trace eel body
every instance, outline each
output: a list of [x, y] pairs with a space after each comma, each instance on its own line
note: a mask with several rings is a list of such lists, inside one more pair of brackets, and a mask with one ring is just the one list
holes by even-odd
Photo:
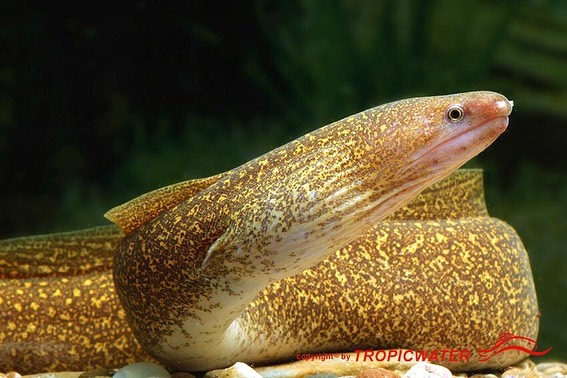
[[[396, 339], [406, 347], [419, 347], [432, 341], [434, 320], [416, 328], [412, 339], [395, 337], [401, 330], [392, 328], [399, 319], [383, 330], [376, 318], [367, 320], [374, 333], [360, 333], [354, 323], [328, 322], [324, 313], [312, 318], [300, 311], [300, 302], [312, 300], [309, 291], [291, 289], [299, 303], [285, 310], [280, 298], [289, 298], [291, 294], [269, 296], [266, 302], [274, 305], [258, 307], [258, 313], [248, 311], [255, 298], [269, 285], [304, 272], [355, 240], [361, 234], [411, 200], [429, 185], [445, 177], [489, 145], [506, 128], [512, 105], [505, 97], [491, 92], [474, 92], [464, 94], [408, 99], [376, 107], [321, 128], [224, 174], [195, 182], [195, 189], [179, 203], [170, 203], [156, 210], [143, 207], [161, 202], [162, 192], [141, 197], [110, 211], [105, 215], [127, 234], [119, 246], [115, 257], [114, 274], [116, 289], [135, 334], [146, 351], [165, 364], [184, 370], [208, 370], [241, 361], [261, 363], [291, 357], [303, 350], [352, 349], [371, 344], [393, 346]], [[374, 312], [381, 307], [380, 302], [366, 308], [354, 306], [369, 294], [364, 292], [348, 301], [362, 313]], [[447, 310], [443, 305], [431, 314], [431, 319]], [[315, 277], [303, 279], [305, 283], [321, 281]], [[406, 296], [418, 295], [408, 286]], [[335, 295], [351, 290], [343, 286]], [[388, 314], [379, 313], [378, 318], [389, 318]], [[369, 266], [364, 273], [373, 274]]]
[[126, 316], [115, 294], [112, 271], [114, 253], [123, 235], [114, 225], [64, 233], [17, 238], [0, 241], [0, 372], [16, 371], [22, 374], [63, 371], [79, 371], [104, 366], [119, 366], [148, 358], [135, 339], [126, 321]]
[[[114, 254], [114, 284], [130, 327], [145, 351], [163, 363], [180, 370], [206, 370], [227, 366], [237, 361], [261, 363], [289, 359], [301, 352], [344, 351], [366, 348], [479, 348], [491, 346], [504, 330], [533, 338], [538, 335], [537, 302], [527, 255], [515, 232], [502, 222], [488, 217], [485, 208], [475, 203], [473, 191], [478, 190], [479, 174], [460, 173], [422, 195], [411, 205], [399, 210], [427, 187], [444, 178], [493, 142], [506, 128], [512, 105], [506, 98], [494, 92], [473, 92], [464, 94], [408, 99], [380, 106], [328, 125], [228, 172], [163, 188], [135, 199], [106, 213], [125, 235], [113, 228], [104, 229], [112, 243], [106, 245], [104, 256]], [[77, 327], [101, 317], [111, 319], [106, 325], [108, 338], [97, 343], [87, 335], [77, 339], [77, 350], [99, 349], [101, 359], [110, 358], [106, 344], [118, 339], [130, 347], [133, 341], [109, 284], [99, 291], [92, 289], [89, 315], [47, 330], [46, 350], [63, 360], [66, 327]], [[33, 299], [8, 295], [0, 304], [11, 311], [4, 317], [13, 324], [0, 330], [0, 358], [21, 356], [17, 349], [33, 348], [9, 327], [22, 330], [22, 312], [30, 312], [28, 335], [39, 329], [34, 315], [48, 316], [40, 324], [49, 325], [49, 316], [61, 318], [66, 302], [54, 303], [46, 313]], [[50, 275], [21, 273], [23, 257], [10, 251], [13, 245], [34, 245], [33, 238], [0, 243], [3, 259], [17, 262], [3, 271], [1, 284], [21, 284], [20, 293], [31, 285], [39, 294], [42, 282], [51, 287]], [[511, 350], [488, 362], [480, 362], [477, 355], [451, 365], [456, 370], [498, 367], [518, 361], [525, 355]], [[79, 275], [82, 284], [95, 282], [93, 277], [109, 277], [107, 257], [101, 269]], [[90, 289], [73, 290], [73, 283], [68, 292], [56, 291], [46, 296], [81, 297]], [[88, 231], [67, 237], [69, 241], [92, 240]], [[124, 352], [124, 359], [142, 355], [134, 345]], [[106, 301], [93, 304], [102, 291]], [[29, 254], [43, 262], [45, 254]]]

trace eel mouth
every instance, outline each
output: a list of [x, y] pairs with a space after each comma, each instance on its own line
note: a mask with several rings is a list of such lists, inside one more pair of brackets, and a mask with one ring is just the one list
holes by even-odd
[[460, 165], [475, 156], [486, 148], [491, 144], [506, 130], [509, 120], [507, 116], [500, 116], [481, 123], [473, 128], [467, 129], [462, 132], [451, 137], [434, 147], [422, 156], [435, 165], [444, 162], [448, 163], [453, 162]]
[[445, 139], [422, 152], [412, 160], [412, 165], [418, 165], [422, 163], [433, 166], [457, 165], [457, 167], [461, 165], [478, 154], [485, 149], [497, 139], [507, 128], [509, 121], [507, 114], [506, 116], [497, 116], [479, 124], [472, 128], [466, 128], [459, 133], [450, 135]]

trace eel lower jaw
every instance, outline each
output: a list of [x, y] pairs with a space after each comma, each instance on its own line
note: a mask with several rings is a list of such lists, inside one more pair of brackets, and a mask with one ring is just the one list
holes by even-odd
[[491, 144], [506, 130], [508, 123], [508, 116], [497, 116], [473, 128], [469, 128], [459, 133], [450, 136], [433, 147], [424, 152], [420, 153], [413, 161], [411, 165], [419, 171], [424, 169], [430, 172], [436, 169], [442, 176], [439, 178], [443, 178], [475, 156], [485, 149]]

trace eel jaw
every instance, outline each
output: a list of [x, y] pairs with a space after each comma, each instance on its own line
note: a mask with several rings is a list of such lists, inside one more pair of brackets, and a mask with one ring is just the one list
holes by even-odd
[[422, 160], [435, 167], [444, 168], [449, 165], [455, 165], [454, 169], [459, 167], [485, 149], [497, 139], [506, 129], [509, 121], [507, 116], [499, 116], [478, 125], [478, 126], [455, 135], [437, 145], [421, 156], [418, 160]]
[[475, 108], [476, 114], [470, 114], [471, 119], [464, 118], [459, 124], [447, 124], [448, 132], [430, 147], [416, 153], [408, 167], [413, 171], [432, 170], [442, 171], [449, 168], [449, 173], [453, 170], [458, 168], [492, 144], [507, 128], [509, 121], [508, 117], [511, 113], [514, 103], [501, 95], [500, 99], [478, 104], [474, 104], [470, 107]]

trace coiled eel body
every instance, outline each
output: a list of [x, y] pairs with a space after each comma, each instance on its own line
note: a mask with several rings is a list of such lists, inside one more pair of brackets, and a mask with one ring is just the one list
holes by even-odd
[[[473, 92], [462, 94], [411, 99], [383, 105], [328, 125], [228, 172], [207, 178], [177, 184], [143, 195], [106, 213], [125, 235], [111, 227], [72, 234], [5, 241], [1, 245], [3, 309], [8, 309], [0, 334], [0, 360], [20, 361], [26, 369], [61, 369], [53, 361], [66, 361], [65, 369], [85, 363], [89, 353], [97, 354], [97, 364], [112, 364], [118, 350], [123, 360], [144, 356], [133, 341], [112, 292], [108, 267], [114, 254], [114, 283], [128, 322], [144, 350], [164, 364], [180, 370], [198, 371], [228, 366], [237, 361], [263, 363], [289, 359], [301, 352], [348, 351], [364, 348], [488, 348], [504, 330], [533, 338], [537, 337], [537, 302], [526, 253], [512, 228], [487, 216], [484, 207], [467, 205], [476, 201], [456, 194], [479, 179], [461, 173], [429, 193], [438, 193], [395, 213], [427, 187], [445, 177], [489, 145], [506, 128], [512, 105], [505, 97], [492, 92]], [[480, 362], [474, 353], [469, 360], [449, 364], [457, 370], [504, 366], [525, 357], [519, 351], [509, 351], [488, 362]], [[54, 245], [62, 251], [82, 249], [87, 254], [61, 252], [64, 279], [53, 272], [48, 262]], [[44, 361], [27, 353], [35, 334], [44, 334]], [[89, 298], [82, 306], [93, 309], [76, 318], [65, 309], [81, 298]], [[72, 276], [73, 258], [86, 263], [80, 275]], [[97, 325], [98, 342], [80, 327]], [[464, 220], [442, 215], [460, 213], [460, 204], [466, 215]], [[445, 199], [458, 198], [459, 206], [447, 206]], [[99, 249], [102, 263], [91, 256]], [[54, 318], [63, 322], [48, 328]], [[73, 353], [61, 350], [73, 345]], [[23, 331], [26, 312], [30, 317]]]

